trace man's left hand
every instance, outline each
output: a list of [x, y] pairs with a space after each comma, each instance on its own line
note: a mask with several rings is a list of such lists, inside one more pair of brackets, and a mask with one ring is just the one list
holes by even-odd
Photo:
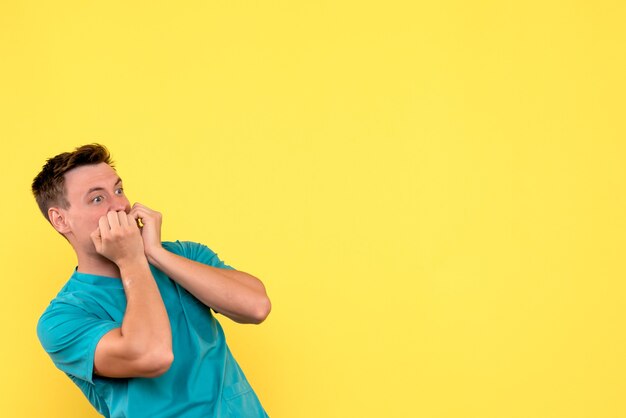
[[158, 251], [162, 249], [161, 238], [161, 234], [162, 214], [151, 209], [137, 202], [132, 207], [129, 213], [136, 221], [140, 221], [143, 226], [141, 229], [141, 233], [146, 257], [150, 260]]

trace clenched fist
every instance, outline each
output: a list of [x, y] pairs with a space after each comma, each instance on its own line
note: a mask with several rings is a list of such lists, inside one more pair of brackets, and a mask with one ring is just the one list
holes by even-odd
[[135, 203], [130, 210], [129, 216], [133, 218], [136, 221], [140, 220], [142, 225], [141, 232], [145, 254], [148, 259], [162, 248], [161, 237], [162, 214], [139, 203]]
[[99, 220], [99, 227], [91, 234], [91, 238], [98, 253], [107, 258], [119, 266], [125, 263], [130, 263], [145, 258], [143, 242], [140, 230], [134, 217], [122, 211], [109, 211], [106, 216], [102, 216]]

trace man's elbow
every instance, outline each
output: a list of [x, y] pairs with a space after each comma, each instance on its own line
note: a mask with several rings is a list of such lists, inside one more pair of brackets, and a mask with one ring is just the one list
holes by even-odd
[[141, 370], [142, 377], [147, 377], [151, 378], [160, 376], [167, 372], [170, 368], [174, 360], [173, 351], [169, 350], [157, 353], [153, 353], [142, 362]]
[[252, 317], [252, 323], [259, 324], [263, 322], [268, 316], [271, 310], [271, 303], [269, 298], [266, 296], [260, 300], [257, 305]]

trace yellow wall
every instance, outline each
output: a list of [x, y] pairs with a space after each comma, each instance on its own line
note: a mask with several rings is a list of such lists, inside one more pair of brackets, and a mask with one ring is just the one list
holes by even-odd
[[626, 238], [625, 87], [626, 8], [623, 1], [303, 2], [4, 1], [0, 5], [0, 136], [2, 143], [0, 226], [3, 281], [0, 399], [3, 417], [97, 417], [80, 392], [50, 361], [35, 336], [36, 320], [76, 265], [72, 250], [41, 217], [29, 192], [30, 182], [48, 156], [97, 140], [110, 147], [130, 198], [164, 212], [164, 238], [205, 242], [228, 263], [263, 279], [274, 304], [272, 314], [262, 326], [242, 326], [222, 320], [233, 351], [272, 417], [610, 418], [625, 417], [626, 364], [624, 254]]

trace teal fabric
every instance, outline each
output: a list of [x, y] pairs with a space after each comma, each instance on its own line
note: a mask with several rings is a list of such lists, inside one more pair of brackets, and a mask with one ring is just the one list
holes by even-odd
[[[126, 299], [121, 279], [74, 272], [69, 280], [51, 302], [39, 320], [37, 330], [40, 342], [57, 367], [69, 376], [103, 417], [149, 418], [244, 417], [268, 417], [227, 345], [222, 328], [210, 309], [159, 270], [151, 266], [152, 273], [158, 286], [169, 316], [172, 332], [174, 361], [167, 373], [155, 378], [107, 378], [92, 374], [95, 349], [100, 338], [110, 330], [121, 326], [126, 306]], [[181, 256], [219, 268], [234, 269], [218, 258], [217, 254], [204, 245], [195, 242], [163, 242], [164, 248]]]

